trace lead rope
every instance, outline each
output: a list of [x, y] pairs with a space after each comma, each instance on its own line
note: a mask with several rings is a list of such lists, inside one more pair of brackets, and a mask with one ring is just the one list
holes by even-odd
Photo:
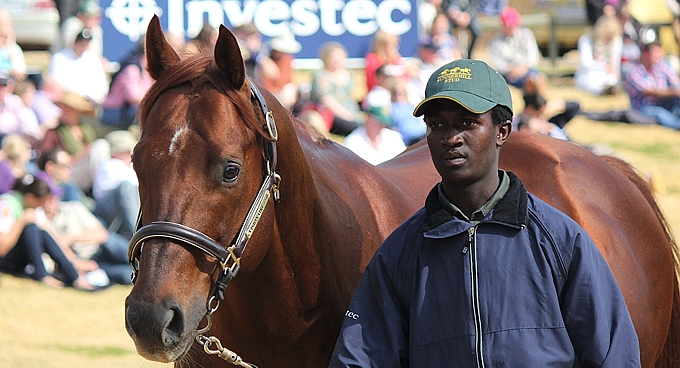
[[[210, 355], [216, 355], [220, 358], [234, 365], [235, 365], [247, 368], [259, 368], [255, 365], [250, 363], [244, 362], [240, 356], [233, 351], [225, 347], [223, 347], [219, 339], [213, 336], [207, 337], [203, 335], [203, 332], [207, 332], [212, 325], [211, 314], [206, 314], [207, 320], [208, 322], [205, 328], [199, 330], [195, 340], [201, 345], [202, 345], [205, 352]], [[216, 349], [210, 349], [213, 344]]]

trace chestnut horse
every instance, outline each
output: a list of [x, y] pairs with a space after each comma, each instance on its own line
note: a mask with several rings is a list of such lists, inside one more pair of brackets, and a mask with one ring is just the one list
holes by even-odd
[[[213, 55], [180, 58], [165, 40], [158, 18], [153, 17], [146, 36], [148, 70], [156, 81], [140, 105], [141, 137], [132, 157], [139, 178], [141, 205], [140, 228], [131, 241], [130, 256], [135, 272], [135, 284], [126, 301], [126, 326], [142, 357], [163, 362], [175, 361], [180, 366], [258, 365], [262, 367], [326, 367], [349, 300], [364, 268], [377, 246], [392, 230], [424, 204], [425, 195], [439, 180], [426, 145], [421, 143], [379, 167], [372, 166], [344, 148], [328, 140], [310, 135], [267, 91], [262, 91], [247, 78], [237, 40], [223, 25]], [[672, 240], [647, 185], [628, 166], [615, 160], [615, 166], [579, 147], [540, 136], [514, 134], [502, 149], [501, 166], [518, 174], [531, 191], [576, 219], [593, 237], [619, 282], [640, 338], [643, 367], [671, 366], [678, 356], [678, 297]]]

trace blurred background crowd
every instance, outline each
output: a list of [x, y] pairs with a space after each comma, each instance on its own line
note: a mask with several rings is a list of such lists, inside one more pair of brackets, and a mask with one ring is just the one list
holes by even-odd
[[[137, 105], [153, 82], [145, 68], [144, 46], [140, 41], [120, 60], [107, 60], [103, 55], [102, 9], [96, 0], [12, 0], [0, 7], [0, 271], [33, 278], [54, 287], [72, 286], [84, 290], [98, 290], [114, 283], [129, 284], [130, 272], [126, 252], [139, 209], [138, 184], [131, 162], [131, 152], [138, 138]], [[521, 6], [502, 6], [495, 14], [485, 14], [482, 0], [420, 0], [418, 6], [419, 38], [416, 55], [400, 55], [400, 37], [381, 29], [374, 34], [360, 68], [349, 67], [346, 46], [332, 39], [318, 48], [319, 68], [303, 72], [295, 68], [295, 59], [302, 47], [291, 31], [266, 39], [251, 22], [234, 28], [249, 75], [271, 92], [316, 136], [336, 140], [373, 165], [383, 163], [425, 137], [426, 125], [412, 114], [415, 105], [423, 98], [425, 85], [435, 69], [454, 59], [466, 57], [484, 59], [505, 78], [522, 101], [516, 101], [514, 129], [569, 140], [564, 128], [577, 114], [592, 120], [639, 124], [657, 124], [680, 131], [680, 80], [678, 76], [677, 37], [670, 49], [661, 43], [659, 28], [664, 26], [680, 37], [680, 6], [676, 0], [666, 0], [667, 10], [675, 17], [662, 24], [643, 24], [630, 13], [628, 0], [589, 0], [582, 4], [587, 15], [573, 44], [578, 57], [573, 73], [573, 85], [584, 93], [595, 96], [627, 94], [630, 108], [603, 112], [583, 111], [577, 102], [549, 98], [546, 92], [548, 77], [538, 66], [545, 56], [553, 58], [562, 54], [553, 29], [551, 42], [539, 42], [532, 26], [548, 24], [537, 15], [524, 13]], [[58, 10], [59, 36], [49, 44], [46, 64], [37, 69], [27, 65], [25, 50], [33, 43], [16, 38], [11, 4], [30, 2]], [[180, 56], [212, 55], [218, 29], [206, 23], [196, 36], [189, 39], [168, 32], [167, 39]]]

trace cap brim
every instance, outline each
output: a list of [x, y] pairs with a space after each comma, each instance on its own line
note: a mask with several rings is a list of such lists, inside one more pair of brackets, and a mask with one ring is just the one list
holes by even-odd
[[481, 114], [487, 112], [497, 105], [497, 103], [464, 91], [444, 91], [427, 98], [418, 104], [414, 110], [413, 114], [415, 117], [419, 117], [423, 115], [425, 111], [424, 106], [430, 102], [437, 99], [445, 99], [453, 101], [459, 104], [471, 112], [477, 114]]

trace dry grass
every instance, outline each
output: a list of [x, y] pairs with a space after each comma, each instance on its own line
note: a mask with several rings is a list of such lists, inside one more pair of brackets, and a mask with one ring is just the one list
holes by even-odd
[[[124, 329], [124, 300], [129, 292], [129, 287], [118, 286], [96, 293], [87, 293], [74, 290], [55, 290], [29, 280], [19, 279], [2, 275], [0, 284], [0, 367], [49, 367], [53, 368], [90, 367], [154, 367], [169, 366], [147, 361], [138, 356], [132, 342]], [[657, 126], [634, 126], [622, 124], [594, 122], [581, 118], [575, 118], [568, 126], [567, 131], [575, 142], [588, 145], [595, 144], [611, 148], [615, 154], [630, 162], [646, 175], [650, 175], [657, 190], [657, 197], [675, 232], [676, 238], [680, 235], [680, 133]], [[562, 80], [555, 80], [548, 99], [562, 98], [580, 101], [584, 109], [602, 111], [612, 108], [626, 108], [628, 103], [625, 96], [603, 97], [594, 98], [577, 91]]]

